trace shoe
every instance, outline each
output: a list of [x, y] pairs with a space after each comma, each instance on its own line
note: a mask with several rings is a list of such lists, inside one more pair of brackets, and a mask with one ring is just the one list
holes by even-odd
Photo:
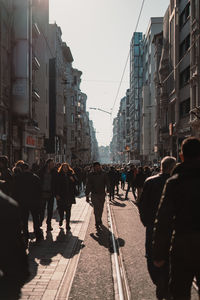
[[62, 227], [63, 223], [63, 220], [60, 220], [59, 223], [59, 227]]
[[53, 231], [53, 227], [51, 225], [47, 225], [47, 231]]

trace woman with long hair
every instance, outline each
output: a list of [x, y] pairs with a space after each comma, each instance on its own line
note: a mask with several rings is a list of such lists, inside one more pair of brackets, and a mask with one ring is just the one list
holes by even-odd
[[76, 186], [77, 182], [78, 182], [74, 171], [70, 166], [69, 164], [65, 162], [66, 163], [62, 163], [58, 170], [57, 184], [56, 187], [56, 195], [58, 211], [60, 218], [59, 225], [61, 228], [63, 224], [64, 214], [65, 212], [66, 220], [66, 231], [70, 231], [71, 228], [70, 225], [71, 210], [72, 204], [76, 203], [75, 199], [76, 193]]

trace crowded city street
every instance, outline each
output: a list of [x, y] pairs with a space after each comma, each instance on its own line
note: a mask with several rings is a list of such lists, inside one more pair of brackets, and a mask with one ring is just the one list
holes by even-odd
[[[134, 203], [134, 198], [131, 192], [129, 194], [129, 199], [125, 200], [125, 191], [120, 189], [119, 195], [115, 195], [115, 200], [109, 203], [108, 197], [104, 208], [102, 233], [97, 234], [91, 205], [86, 202], [84, 194], [77, 198], [76, 203], [72, 208], [71, 225], [71, 232], [67, 234], [64, 227], [59, 229], [58, 215], [55, 207], [52, 225], [54, 230], [44, 234], [44, 240], [37, 244], [34, 239], [30, 241], [29, 250], [29, 258], [31, 274], [31, 279], [23, 286], [21, 299], [49, 300], [54, 299], [62, 300], [73, 299], [79, 300], [86, 299], [109, 299], [107, 300], [122, 299], [155, 300], [155, 287], [152, 283], [149, 277], [146, 265], [145, 252], [145, 230], [140, 220], [137, 207]], [[108, 219], [108, 204], [110, 207], [114, 229], [114, 234], [117, 245], [116, 253], [120, 263], [120, 275], [122, 282], [122, 291], [120, 291], [118, 284], [116, 266], [113, 258], [114, 252], [112, 245], [110, 229]], [[197, 291], [193, 288], [192, 295], [192, 300], [198, 300]], [[32, 223], [30, 219], [29, 224], [30, 232], [32, 227]]]

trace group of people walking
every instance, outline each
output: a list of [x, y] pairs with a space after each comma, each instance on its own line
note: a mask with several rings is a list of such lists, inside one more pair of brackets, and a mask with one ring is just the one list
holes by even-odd
[[[119, 192], [119, 183], [123, 191], [127, 182], [124, 200], [128, 199], [128, 194], [131, 188], [137, 206], [139, 210], [141, 222], [146, 228], [146, 238], [145, 245], [148, 271], [153, 282], [156, 286], [156, 293], [157, 299], [184, 300], [189, 300], [191, 296], [191, 289], [193, 278], [196, 277], [197, 282], [200, 286], [200, 193], [199, 189], [200, 171], [200, 140], [193, 138], [189, 138], [183, 141], [180, 156], [183, 163], [177, 164], [174, 157], [169, 156], [162, 158], [160, 171], [156, 168], [130, 166], [130, 168], [109, 166], [102, 167], [98, 161], [84, 170], [85, 177], [81, 175], [81, 168], [77, 167], [75, 172], [67, 162], [55, 166], [54, 159], [48, 159], [42, 168], [30, 169], [28, 164], [21, 160], [17, 162], [11, 171], [8, 167], [8, 158], [0, 155], [0, 233], [3, 242], [0, 248], [0, 299], [15, 299], [13, 295], [17, 295], [29, 275], [27, 257], [24, 245], [28, 245], [29, 235], [28, 224], [29, 216], [31, 212], [36, 242], [43, 239], [42, 224], [46, 220], [46, 231], [53, 231], [52, 220], [55, 198], [59, 217], [59, 227], [63, 226], [64, 216], [66, 220], [66, 232], [70, 231], [70, 221], [72, 204], [76, 203], [76, 198], [81, 188], [85, 187], [86, 201], [91, 203], [94, 209], [95, 222], [97, 233], [102, 230], [102, 218], [105, 199], [107, 192], [111, 202]], [[47, 208], [47, 218], [45, 219], [45, 212]], [[12, 290], [8, 288], [12, 283]]]

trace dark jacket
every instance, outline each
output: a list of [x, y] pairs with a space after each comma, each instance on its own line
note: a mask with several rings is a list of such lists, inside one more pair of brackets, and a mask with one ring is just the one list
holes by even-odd
[[35, 174], [30, 171], [24, 171], [14, 175], [13, 178], [13, 182], [12, 197], [22, 206], [26, 207], [30, 209], [32, 208], [39, 209], [39, 208], [41, 204], [41, 183], [39, 177]]
[[107, 193], [105, 193], [106, 186], [108, 190], [110, 187], [110, 185], [109, 180], [107, 174], [103, 171], [99, 171], [101, 172], [93, 172], [89, 173], [87, 180], [86, 186], [86, 190], [85, 192], [86, 196], [90, 194], [90, 193], [94, 194], [98, 194], [102, 195]]
[[144, 184], [143, 191], [140, 198], [138, 205], [140, 216], [140, 218], [144, 226], [153, 226], [155, 219], [156, 214], [160, 200], [162, 193], [164, 185], [169, 176], [168, 174], [161, 174], [161, 173], [154, 176], [148, 177], [145, 182]]
[[1, 168], [0, 171], [1, 188], [1, 189], [5, 194], [10, 195], [11, 195], [12, 179], [12, 173], [10, 169], [8, 168]]
[[[51, 171], [51, 191], [53, 196], [57, 195], [56, 194], [56, 185], [58, 172], [57, 171], [54, 167]], [[43, 167], [38, 173], [38, 175], [41, 181], [41, 186], [43, 186], [44, 180], [44, 175], [46, 171], [46, 167]]]
[[[22, 240], [20, 223], [19, 210], [18, 204], [11, 198], [0, 192], [0, 236], [1, 240], [0, 255], [0, 271], [3, 272], [3, 276], [0, 276], [0, 299], [7, 299], [6, 295], [10, 295], [15, 293], [25, 282], [29, 276], [28, 263], [27, 257], [24, 245]], [[8, 299], [14, 299], [13, 297]]]
[[134, 185], [136, 177], [136, 170], [131, 170], [127, 172], [127, 175], [126, 180], [130, 186]]
[[[75, 204], [76, 203], [75, 199], [76, 193], [76, 186], [78, 182], [78, 181], [75, 174], [71, 174], [73, 173], [70, 171], [67, 173], [62, 172], [58, 173], [56, 187], [56, 195], [60, 196], [60, 198], [62, 199], [58, 200], [58, 204], [67, 205]], [[70, 179], [71, 175], [74, 179], [74, 182]]]
[[172, 245], [172, 253], [175, 258], [176, 256], [176, 261], [188, 261], [189, 265], [195, 265], [199, 272], [200, 268], [200, 190], [200, 164], [198, 161], [194, 163], [182, 163], [175, 168], [174, 175], [166, 183], [161, 200], [159, 205], [159, 209], [156, 223], [155, 224], [155, 231], [153, 249], [153, 256], [155, 260], [164, 260], [168, 257], [173, 232], [175, 233]]
[[119, 182], [119, 177], [117, 171], [113, 169], [111, 169], [108, 173], [108, 177], [110, 185], [110, 186], [114, 186], [118, 184]]
[[135, 181], [134, 185], [136, 186], [134, 187], [141, 188], [145, 185], [144, 184], [146, 177], [144, 173], [142, 172], [138, 172], [136, 175]]

